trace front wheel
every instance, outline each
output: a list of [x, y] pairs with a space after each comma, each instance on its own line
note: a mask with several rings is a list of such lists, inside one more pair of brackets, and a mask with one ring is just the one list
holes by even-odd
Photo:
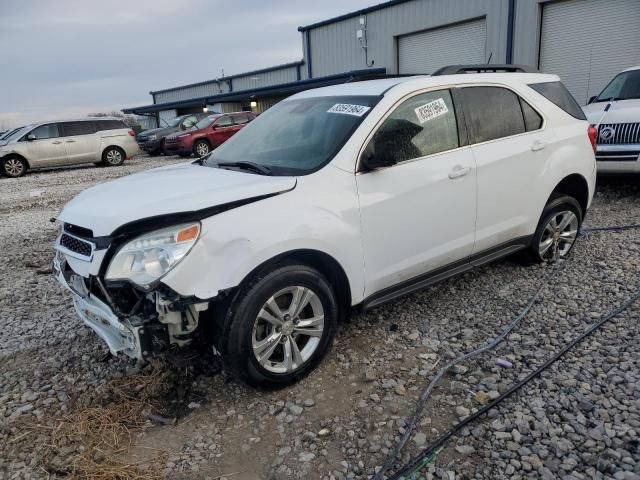
[[5, 157], [0, 164], [2, 171], [7, 177], [16, 178], [24, 175], [27, 170], [28, 166], [26, 161], [20, 157], [14, 156]]
[[583, 215], [580, 204], [572, 197], [564, 195], [556, 196], [546, 205], [533, 238], [530, 253], [531, 258], [537, 262], [551, 262], [568, 257], [577, 239]]
[[198, 158], [206, 156], [211, 150], [211, 148], [208, 142], [203, 140], [199, 140], [195, 144], [194, 143], [193, 150], [195, 154]]
[[332, 288], [324, 276], [314, 269], [303, 265], [288, 265], [276, 269], [265, 275], [259, 275], [246, 287], [241, 289], [227, 313], [225, 343], [222, 354], [228, 370], [238, 379], [252, 386], [267, 388], [283, 387], [301, 379], [317, 366], [331, 347], [335, 333], [338, 314], [337, 301]]

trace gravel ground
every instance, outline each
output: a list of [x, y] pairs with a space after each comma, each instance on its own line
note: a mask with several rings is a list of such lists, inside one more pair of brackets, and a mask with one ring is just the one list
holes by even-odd
[[[166, 452], [162, 467], [167, 478], [219, 478], [224, 475], [233, 480], [260, 478], [369, 478], [396, 442], [419, 394], [439, 365], [495, 336], [523, 306], [552, 267], [546, 266], [525, 267], [508, 260], [481, 268], [366, 313], [357, 314], [340, 327], [333, 350], [317, 371], [295, 386], [278, 392], [259, 392], [231, 382], [225, 374], [199, 374], [179, 368], [175, 374], [184, 376], [188, 393], [176, 425], [150, 426], [136, 433], [126, 458], [141, 461], [158, 451]], [[181, 159], [141, 157], [120, 168], [77, 168], [34, 173], [19, 179], [0, 178], [0, 239], [3, 245], [0, 270], [0, 478], [48, 478], [39, 451], [48, 439], [42, 432], [25, 430], [25, 425], [43, 423], [75, 409], [79, 399], [100, 403], [99, 388], [111, 380], [132, 374], [131, 364], [122, 357], [99, 363], [106, 350], [97, 337], [76, 318], [69, 300], [48, 271], [55, 228], [49, 221], [74, 194], [98, 182]], [[448, 479], [485, 478], [640, 479], [640, 305], [635, 305], [603, 327], [522, 390], [451, 439], [430, 465], [421, 470], [419, 477]], [[640, 231], [593, 233], [579, 241], [572, 258], [548, 283], [530, 313], [498, 348], [460, 365], [442, 379], [431, 397], [404, 454], [403, 461], [533, 370], [606, 312], [640, 288]], [[590, 226], [637, 223], [640, 216], [640, 179], [600, 179], [598, 196], [586, 222]], [[496, 359], [509, 360], [514, 368], [497, 367]]]

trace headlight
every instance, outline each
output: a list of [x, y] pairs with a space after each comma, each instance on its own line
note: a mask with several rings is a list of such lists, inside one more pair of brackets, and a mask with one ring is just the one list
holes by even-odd
[[157, 135], [153, 134], [154, 135], [150, 135], [148, 138], [149, 141], [152, 141], [157, 139]]
[[167, 273], [183, 258], [187, 255], [197, 240], [200, 232], [200, 223], [195, 223], [179, 225], [151, 232], [136, 238], [120, 248], [110, 263], [105, 278], [109, 280], [129, 280], [138, 285], [146, 288], [152, 283], [158, 280]]

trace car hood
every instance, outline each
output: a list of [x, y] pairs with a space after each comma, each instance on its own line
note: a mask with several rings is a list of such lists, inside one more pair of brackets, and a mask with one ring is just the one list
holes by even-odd
[[92, 187], [80, 193], [65, 206], [58, 217], [60, 221], [91, 229], [95, 236], [107, 236], [119, 227], [131, 222], [155, 216], [182, 213], [193, 212], [229, 203], [266, 195], [282, 193], [295, 187], [296, 177], [273, 177], [203, 166], [195, 163], [188, 163], [163, 167], [131, 175]]
[[[631, 99], [629, 100], [619, 100], [612, 103], [611, 107], [602, 120], [602, 123], [633, 123], [640, 122], [640, 99]], [[589, 122], [593, 124], [598, 123], [608, 102], [598, 102], [582, 107]]]

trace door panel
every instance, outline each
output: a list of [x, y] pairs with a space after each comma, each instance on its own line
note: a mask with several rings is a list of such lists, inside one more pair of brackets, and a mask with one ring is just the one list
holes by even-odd
[[544, 165], [553, 143], [551, 131], [541, 128], [544, 122], [539, 114], [513, 91], [500, 87], [477, 86], [458, 89], [465, 109], [465, 117], [469, 130], [477, 170], [478, 192], [476, 238], [474, 254], [518, 238], [532, 234], [539, 219], [531, 217], [532, 208], [528, 208], [527, 193], [544, 173]]
[[[367, 281], [365, 296], [467, 257], [471, 254], [474, 245], [476, 205], [476, 177], [473, 156], [469, 147], [397, 165], [392, 167], [358, 175], [357, 182], [360, 202]], [[460, 175], [461, 169], [466, 169], [468, 173], [455, 178], [457, 170]]]
[[94, 122], [82, 121], [77, 122], [63, 122], [62, 125], [63, 140], [65, 145], [67, 156], [67, 163], [74, 164], [95, 162], [99, 161], [100, 134], [96, 132]]
[[476, 208], [476, 172], [473, 155], [469, 147], [459, 147], [457, 120], [449, 90], [439, 90], [416, 95], [405, 101], [386, 118], [365, 149], [363, 158], [392, 158], [396, 165], [362, 173], [356, 176], [360, 204], [366, 277], [365, 297], [435, 269], [466, 258], [471, 254], [474, 245]]
[[64, 164], [66, 157], [66, 149], [62, 138], [59, 138], [58, 128], [56, 124], [50, 124], [38, 127], [29, 133], [36, 136], [36, 140], [29, 141], [25, 139], [23, 149], [24, 147], [25, 154], [30, 166], [34, 168], [52, 166]]

